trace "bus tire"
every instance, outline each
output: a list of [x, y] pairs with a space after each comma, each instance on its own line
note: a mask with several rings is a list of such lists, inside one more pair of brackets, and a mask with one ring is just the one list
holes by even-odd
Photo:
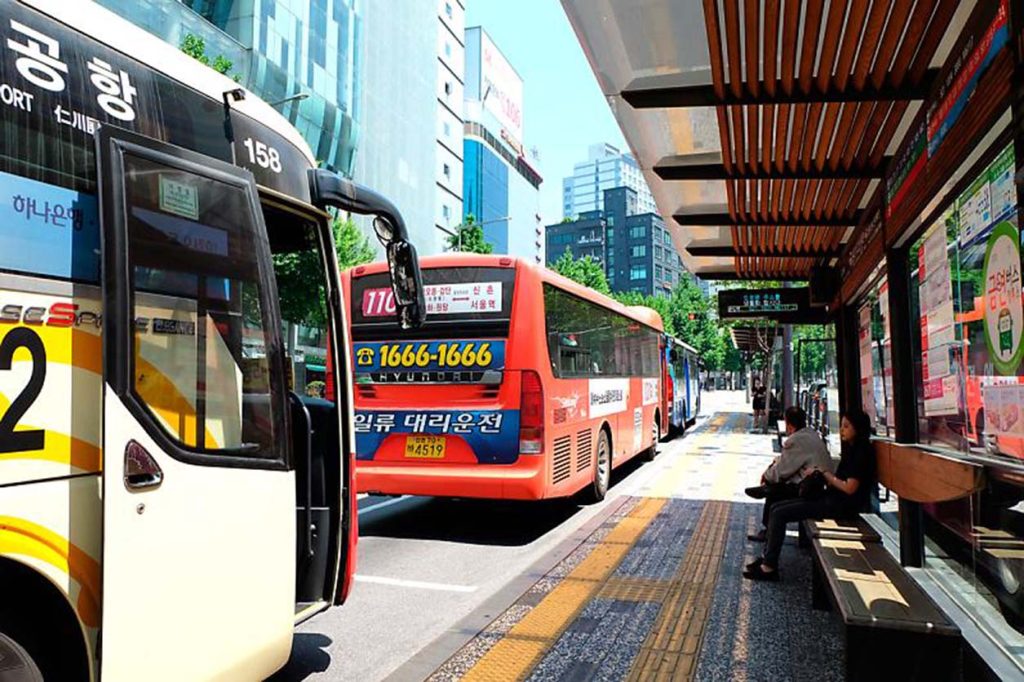
[[656, 411], [652, 425], [652, 445], [642, 453], [641, 457], [643, 461], [649, 462], [654, 460], [657, 454], [657, 446], [660, 442], [662, 438], [660, 420], [660, 416]]
[[43, 682], [43, 677], [40, 669], [31, 656], [20, 644], [13, 639], [0, 632], [0, 678], [5, 682]]
[[589, 502], [596, 503], [602, 501], [606, 496], [610, 483], [612, 463], [612, 455], [611, 442], [607, 429], [602, 427], [599, 431], [599, 436], [595, 452], [594, 471], [594, 478], [587, 490], [586, 496]]
[[[0, 583], [3, 587], [3, 598], [0, 602], [0, 636], [15, 642], [25, 651], [34, 668], [40, 671], [39, 677], [13, 677], [14, 680], [55, 680], [73, 682], [90, 680], [89, 656], [82, 626], [66, 597], [54, 584], [33, 569], [20, 562], [0, 557]], [[8, 681], [0, 672], [0, 680]]]

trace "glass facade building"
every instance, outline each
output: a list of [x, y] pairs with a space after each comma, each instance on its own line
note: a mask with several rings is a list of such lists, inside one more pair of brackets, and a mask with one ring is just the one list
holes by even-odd
[[542, 264], [544, 247], [539, 209], [541, 176], [530, 161], [536, 162], [536, 155], [528, 155], [523, 146], [523, 81], [481, 27], [466, 28], [465, 109], [463, 160], [463, 216], [472, 215], [482, 226], [485, 237], [494, 247], [494, 252], [525, 258]]
[[610, 189], [620, 187], [628, 187], [636, 193], [639, 211], [643, 213], [656, 213], [657, 209], [654, 199], [637, 163], [631, 154], [622, 152], [612, 145], [606, 143], [593, 145], [588, 149], [588, 161], [575, 164], [573, 175], [563, 179], [563, 217], [574, 218], [585, 212], [604, 209], [604, 191]]
[[482, 224], [485, 239], [494, 246], [494, 253], [509, 253], [509, 220], [509, 169], [505, 162], [482, 142], [468, 137], [464, 144], [464, 210], [467, 216], [472, 215], [477, 223]]
[[176, 3], [163, 0], [96, 0], [104, 6], [169, 43], [179, 46], [189, 34], [203, 38], [209, 59], [222, 55], [233, 63], [228, 75], [269, 103], [306, 91], [308, 99], [283, 103], [279, 109], [306, 139], [321, 164], [351, 176], [358, 139], [362, 30], [360, 0], [182, 0]]
[[647, 295], [668, 296], [683, 276], [689, 276], [671, 240], [671, 236], [659, 215], [641, 211], [637, 193], [629, 187], [618, 187], [603, 191], [603, 210], [584, 211], [574, 220], [546, 226], [547, 263], [552, 264], [568, 249], [575, 258], [590, 256], [603, 264], [610, 288], [615, 292], [635, 291]]

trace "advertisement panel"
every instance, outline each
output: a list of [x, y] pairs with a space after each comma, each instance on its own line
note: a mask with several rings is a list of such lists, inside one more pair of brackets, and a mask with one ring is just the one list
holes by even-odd
[[523, 82], [511, 65], [485, 32], [481, 31], [480, 59], [481, 89], [481, 97], [484, 107], [494, 115], [500, 124], [504, 128], [517, 144], [523, 140]]

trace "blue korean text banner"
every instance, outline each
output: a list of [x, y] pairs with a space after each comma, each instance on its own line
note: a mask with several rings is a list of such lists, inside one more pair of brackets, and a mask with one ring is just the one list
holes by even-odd
[[466, 441], [480, 463], [514, 463], [518, 457], [519, 441], [519, 410], [437, 410], [415, 411], [383, 411], [357, 410], [355, 415], [356, 455], [358, 460], [372, 460], [379, 447], [390, 434], [428, 434], [460, 437]]
[[474, 370], [478, 371], [500, 369], [505, 365], [505, 342], [501, 340], [474, 339], [470, 340], [397, 341], [377, 342], [354, 343], [355, 372], [378, 372], [388, 370], [404, 369], [432, 371], [452, 370], [457, 371]]
[[14, 175], [0, 172], [0, 269], [38, 275], [66, 278], [98, 283], [100, 263], [98, 213], [97, 200], [93, 196]]

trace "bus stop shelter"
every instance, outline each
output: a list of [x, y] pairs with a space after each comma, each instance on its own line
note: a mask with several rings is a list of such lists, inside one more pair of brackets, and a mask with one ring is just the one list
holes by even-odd
[[810, 285], [813, 304], [835, 325], [841, 407], [865, 409], [876, 425], [880, 482], [899, 503], [899, 512], [878, 517], [891, 529], [902, 564], [944, 595], [971, 646], [998, 672], [1024, 676], [1024, 390], [1019, 201], [1024, 156], [1021, 114], [1023, 2], [935, 0], [702, 0], [562, 0], [571, 24], [690, 271], [707, 280], [776, 280]]

